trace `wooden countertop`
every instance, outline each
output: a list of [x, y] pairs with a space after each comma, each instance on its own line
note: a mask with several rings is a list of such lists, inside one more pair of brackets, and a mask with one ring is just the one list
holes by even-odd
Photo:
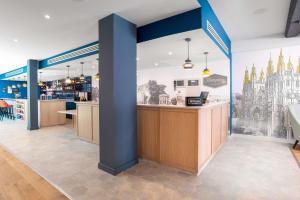
[[87, 102], [75, 102], [76, 104], [81, 105], [90, 105], [99, 106], [99, 102], [89, 101], [85, 101]]
[[181, 109], [203, 109], [216, 106], [224, 104], [229, 103], [229, 101], [221, 101], [217, 102], [214, 102], [206, 104], [205, 104], [202, 106], [186, 106], [170, 105], [157, 105], [143, 104], [139, 104], [138, 107], [149, 107], [160, 108], [164, 108]]
[[48, 102], [61, 101], [67, 101], [63, 99], [53, 99], [51, 100], [38, 100], [41, 102]]

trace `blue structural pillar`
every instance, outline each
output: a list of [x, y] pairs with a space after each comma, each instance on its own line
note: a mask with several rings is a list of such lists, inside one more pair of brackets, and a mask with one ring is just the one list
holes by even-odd
[[39, 62], [36, 60], [28, 60], [27, 67], [28, 65], [27, 74], [28, 79], [27, 94], [28, 100], [27, 104], [28, 104], [27, 124], [27, 129], [30, 130], [34, 130], [39, 129], [38, 120], [38, 76]]
[[136, 26], [117, 15], [113, 14], [104, 18], [99, 21], [99, 70], [101, 79], [100, 84], [100, 159], [99, 168], [111, 174], [115, 175], [138, 163], [137, 149], [136, 112]]

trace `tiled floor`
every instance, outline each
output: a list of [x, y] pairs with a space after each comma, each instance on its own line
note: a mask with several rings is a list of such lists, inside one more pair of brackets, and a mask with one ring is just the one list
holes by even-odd
[[44, 177], [60, 188], [75, 200], [114, 199], [170, 199], [233, 200], [267, 199], [274, 200], [287, 200], [300, 199], [300, 170], [287, 144], [278, 143], [235, 137], [231, 137], [198, 178], [181, 171], [162, 166], [152, 162], [144, 161], [127, 171], [115, 177], [96, 168], [99, 159], [98, 146], [84, 142], [76, 138], [70, 126], [53, 127], [31, 132], [27, 132], [24, 125], [20, 123], [6, 122], [0, 122], [0, 143], [15, 155]]

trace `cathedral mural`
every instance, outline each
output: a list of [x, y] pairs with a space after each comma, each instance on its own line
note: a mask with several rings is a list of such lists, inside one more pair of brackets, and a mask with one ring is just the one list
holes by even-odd
[[278, 59], [276, 63], [274, 63], [271, 55], [264, 68], [263, 66], [259, 72], [255, 64], [250, 68], [244, 67], [243, 81], [234, 84], [241, 84], [241, 92], [234, 92], [233, 107], [233, 131], [234, 133], [281, 138], [290, 139], [292, 136], [289, 125], [287, 111], [287, 106], [290, 104], [300, 103], [300, 57], [296, 63], [293, 63], [290, 56], [286, 61], [282, 49], [277, 53]]

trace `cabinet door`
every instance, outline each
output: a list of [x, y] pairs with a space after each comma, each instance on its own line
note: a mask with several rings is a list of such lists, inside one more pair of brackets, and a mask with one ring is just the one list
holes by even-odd
[[143, 109], [138, 109], [137, 115], [138, 123], [138, 153], [140, 157], [151, 160], [159, 161], [160, 157], [159, 153], [160, 149], [159, 142], [160, 144], [159, 137], [159, 109], [145, 108], [141, 108]]
[[93, 143], [98, 144], [99, 144], [99, 129], [100, 131], [99, 126], [99, 108], [100, 107], [96, 106], [91, 107], [93, 108], [93, 140], [92, 138], [93, 142]]
[[48, 104], [42, 101], [39, 101], [39, 119], [40, 127], [45, 127], [50, 125], [48, 125], [49, 123], [49, 107], [46, 105]]
[[160, 154], [161, 162], [168, 165], [192, 172], [197, 172], [198, 168], [198, 110], [168, 109], [161, 109], [161, 113], [160, 116], [161, 120], [160, 131]]
[[215, 153], [218, 149], [221, 144], [221, 120], [222, 110], [222, 106], [217, 106], [213, 108], [212, 109], [212, 119], [211, 117], [212, 125], [212, 153]]
[[92, 142], [92, 107], [88, 105], [78, 105], [77, 110], [77, 118], [78, 124], [77, 122], [78, 130], [78, 136], [81, 138], [90, 142]]
[[212, 154], [212, 120], [211, 122], [212, 116], [212, 112], [210, 108], [206, 108], [208, 109], [203, 109], [199, 110], [199, 129], [198, 153], [198, 169], [200, 169], [209, 159]]
[[222, 129], [221, 142], [222, 144], [226, 142], [228, 131], [228, 120], [229, 112], [229, 108], [228, 104], [224, 104], [223, 106], [222, 104]]

